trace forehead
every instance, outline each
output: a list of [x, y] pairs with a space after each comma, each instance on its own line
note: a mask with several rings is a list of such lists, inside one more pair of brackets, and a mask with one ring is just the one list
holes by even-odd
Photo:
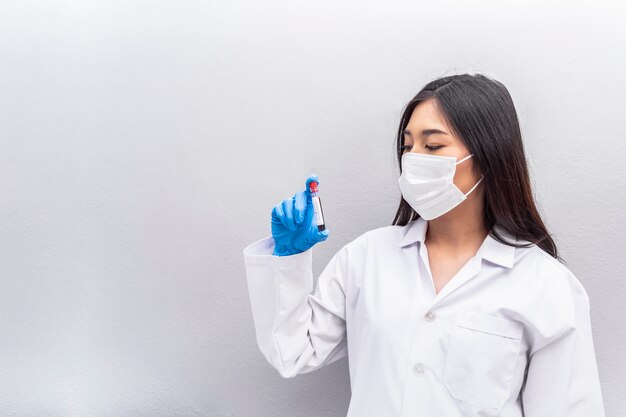
[[451, 141], [462, 147], [465, 145], [457, 138], [447, 124], [444, 115], [440, 111], [432, 98], [419, 103], [414, 109], [410, 118], [404, 130], [404, 138], [411, 137], [416, 140], [425, 139], [434, 134], [433, 138], [444, 141]]
[[407, 124], [406, 129], [412, 132], [417, 132], [426, 129], [438, 129], [450, 133], [446, 125], [444, 116], [437, 107], [433, 99], [429, 99], [419, 103], [414, 109], [408, 123]]

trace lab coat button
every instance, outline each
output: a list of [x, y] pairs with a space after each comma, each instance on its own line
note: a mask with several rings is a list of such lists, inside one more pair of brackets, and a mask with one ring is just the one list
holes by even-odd
[[425, 316], [425, 320], [429, 322], [432, 322], [435, 318], [435, 313], [431, 311], [428, 311]]
[[413, 368], [413, 371], [416, 376], [422, 376], [424, 373], [424, 365], [421, 363], [416, 363]]

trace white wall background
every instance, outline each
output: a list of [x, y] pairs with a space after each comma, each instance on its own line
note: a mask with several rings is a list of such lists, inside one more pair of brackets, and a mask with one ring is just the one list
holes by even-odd
[[314, 271], [317, 275], [337, 249], [368, 229], [391, 224], [399, 198], [393, 142], [403, 105], [427, 82], [444, 74], [481, 72], [504, 82], [513, 96], [519, 114], [539, 205], [564, 257], [590, 295], [594, 335], [607, 415], [622, 415], [626, 408], [625, 245], [626, 164], [626, 37], [623, 8], [604, 2], [509, 2], [257, 1], [1, 0], [0, 5], [0, 416], [180, 416], [208, 417], [345, 416], [350, 394], [346, 359], [312, 373], [284, 381], [257, 350], [243, 266], [242, 248], [268, 234], [271, 207], [304, 187], [306, 175], [317, 172], [330, 238], [314, 248]]

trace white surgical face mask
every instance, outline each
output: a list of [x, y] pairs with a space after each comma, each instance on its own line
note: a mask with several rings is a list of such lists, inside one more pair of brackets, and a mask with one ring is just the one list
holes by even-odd
[[431, 155], [407, 152], [402, 157], [402, 173], [398, 180], [403, 197], [412, 208], [425, 220], [430, 220], [438, 217], [451, 210], [465, 200], [469, 194], [473, 191], [482, 180], [483, 175], [474, 186], [465, 194], [453, 183], [456, 166], [473, 156], [473, 153], [457, 162], [455, 157]]

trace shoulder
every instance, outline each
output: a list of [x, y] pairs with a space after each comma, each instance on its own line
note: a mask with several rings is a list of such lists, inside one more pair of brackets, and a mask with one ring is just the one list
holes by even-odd
[[361, 233], [340, 248], [338, 252], [346, 261], [354, 266], [362, 264], [365, 260], [376, 262], [381, 259], [388, 259], [399, 252], [400, 243], [404, 237], [410, 225], [405, 226], [391, 225], [387, 225], [367, 230]]
[[513, 295], [511, 299], [519, 309], [528, 327], [532, 353], [557, 339], [569, 329], [575, 329], [582, 320], [588, 320], [590, 312], [588, 295], [580, 280], [569, 267], [536, 245], [515, 248], [513, 268], [509, 271], [511, 280], [506, 284]]
[[546, 290], [555, 291], [563, 297], [571, 299], [575, 297], [582, 297], [588, 299], [588, 295], [582, 283], [568, 266], [552, 256], [537, 245], [533, 245], [527, 248], [516, 248], [514, 263], [514, 268], [516, 275], [526, 278], [528, 280], [536, 282], [538, 286]]
[[347, 244], [346, 246], [365, 249], [374, 246], [378, 248], [383, 247], [397, 247], [402, 240], [411, 224], [403, 226], [397, 225], [391, 225], [383, 226], [367, 230], [359, 235]]
[[336, 255], [340, 261], [344, 266], [348, 282], [352, 282], [351, 286], [359, 287], [363, 279], [374, 271], [387, 268], [391, 264], [401, 261], [398, 257], [401, 253], [400, 248], [400, 244], [405, 234], [406, 226], [389, 225], [366, 230], [358, 235], [340, 248]]
[[576, 320], [589, 315], [590, 305], [588, 293], [581, 282], [570, 268], [536, 245], [526, 248], [516, 248], [516, 252], [513, 273], [517, 282], [516, 289], [527, 305], [532, 307], [533, 313], [542, 312], [537, 318], [541, 323], [536, 326], [543, 328], [543, 334], [552, 337], [563, 333], [566, 329], [575, 327]]

